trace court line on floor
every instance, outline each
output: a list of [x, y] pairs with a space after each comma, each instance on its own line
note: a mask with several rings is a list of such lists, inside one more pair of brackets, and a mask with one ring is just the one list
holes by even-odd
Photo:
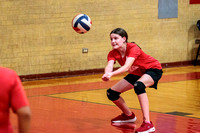
[[[55, 96], [45, 95], [48, 97], [59, 99], [63, 99], [73, 101], [81, 102], [95, 104], [107, 106], [110, 106], [117, 107], [114, 105], [102, 103], [93, 102], [89, 101], [86, 101], [74, 99], [66, 98]], [[178, 115], [178, 113], [165, 112], [153, 111], [150, 110], [150, 112], [163, 114], [173, 116], [186, 117], [187, 118], [200, 119], [200, 118], [196, 117], [193, 117], [185, 115], [184, 116]], [[141, 109], [130, 107], [130, 109], [137, 110], [141, 110]], [[179, 111], [175, 111], [173, 112], [177, 112]], [[181, 113], [183, 113], [182, 111]]]
[[[106, 83], [105, 84], [101, 82], [87, 83], [80, 84], [68, 85], [63, 85], [47, 87], [37, 88], [25, 90], [27, 94], [28, 97], [37, 96], [45, 95], [58, 94], [66, 93], [79, 92], [93, 90], [97, 90], [102, 89], [109, 88], [117, 82], [119, 80], [115, 81], [117, 80], [114, 81], [110, 81]], [[162, 81], [158, 84], [168, 83], [179, 82], [186, 81], [190, 81], [188, 80], [179, 80], [175, 81], [171, 81], [169, 82], [164, 81], [164, 82]], [[190, 79], [193, 80], [199, 80], [200, 78], [198, 79]]]
[[[72, 78], [63, 78], [51, 79], [43, 80], [33, 81], [23, 82], [24, 87], [26, 90], [29, 89], [41, 87], [41, 88], [44, 87], [48, 86], [49, 88], [50, 86], [65, 85], [81, 84], [88, 83], [101, 82], [101, 76], [97, 75], [93, 75], [89, 76], [83, 76], [73, 77], [73, 81]], [[167, 82], [175, 80], [177, 77], [180, 80], [181, 77], [184, 81], [184, 78], [187, 79], [186, 77], [188, 77], [188, 79], [193, 78], [199, 78], [200, 76], [200, 72], [191, 72], [189, 73], [183, 73], [171, 74], [167, 74], [163, 73], [163, 75], [161, 79], [161, 83], [163, 81], [167, 81]], [[123, 78], [126, 74], [125, 75], [121, 75], [113, 77], [111, 80], [117, 81]], [[165, 78], [166, 76], [167, 78], [167, 79]], [[80, 80], [81, 79], [83, 80]]]

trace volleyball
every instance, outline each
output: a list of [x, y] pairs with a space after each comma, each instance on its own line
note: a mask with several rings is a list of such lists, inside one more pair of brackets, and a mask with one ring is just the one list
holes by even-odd
[[75, 16], [72, 21], [72, 26], [74, 30], [78, 33], [83, 34], [89, 31], [91, 27], [92, 23], [92, 22], [89, 16], [85, 14], [79, 14]]

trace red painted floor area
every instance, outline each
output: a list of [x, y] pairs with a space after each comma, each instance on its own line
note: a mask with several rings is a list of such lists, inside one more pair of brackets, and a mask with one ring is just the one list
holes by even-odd
[[[134, 129], [139, 127], [142, 122], [142, 117], [141, 110], [133, 109], [132, 110], [136, 115], [138, 119], [136, 123], [116, 124], [112, 125], [110, 120], [121, 113], [119, 109], [115, 106], [110, 105], [86, 102], [52, 97], [48, 96], [50, 94], [62, 93], [80, 91], [100, 89], [108, 88], [113, 84], [117, 82], [117, 80], [108, 82], [98, 82], [86, 83], [67, 85], [49, 86], [37, 88], [29, 89], [26, 90], [30, 104], [32, 112], [32, 120], [30, 133], [132, 133], [136, 130]], [[194, 118], [175, 115], [165, 114], [157, 112], [150, 112], [151, 119], [153, 122], [156, 129], [156, 133], [200, 133], [200, 118]], [[198, 72], [184, 74], [168, 75], [163, 76], [160, 82], [163, 83], [178, 81], [191, 80], [200, 79], [200, 73]], [[15, 115], [11, 113], [11, 118], [15, 133], [17, 133], [17, 119]]]
[[[119, 124], [111, 125], [110, 120], [121, 112], [114, 106], [111, 106], [91, 103], [61, 99], [44, 96], [39, 97], [33, 97], [29, 98], [31, 106], [32, 111], [32, 122], [31, 129], [30, 133], [130, 133], [134, 132], [135, 128], [138, 128], [142, 122], [142, 115], [140, 110], [136, 110], [132, 109], [135, 113], [138, 119], [135, 123]], [[200, 133], [200, 119], [197, 119], [172, 115], [165, 114], [153, 112], [151, 112], [150, 115], [156, 129], [156, 133]], [[16, 121], [14, 125], [15, 130], [17, 130], [16, 125]]]

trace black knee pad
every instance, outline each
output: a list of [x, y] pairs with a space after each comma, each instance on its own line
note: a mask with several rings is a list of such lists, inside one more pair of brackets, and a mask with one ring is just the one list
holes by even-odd
[[137, 80], [134, 84], [134, 89], [136, 94], [139, 95], [143, 93], [146, 93], [145, 89], [146, 87], [142, 82], [138, 81]]
[[119, 99], [121, 93], [113, 90], [110, 88], [107, 90], [107, 96], [109, 100], [114, 101]]

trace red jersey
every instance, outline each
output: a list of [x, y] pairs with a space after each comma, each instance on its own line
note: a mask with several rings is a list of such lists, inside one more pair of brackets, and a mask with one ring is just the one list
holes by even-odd
[[111, 50], [108, 55], [107, 59], [110, 60], [118, 61], [118, 62], [122, 67], [125, 64], [127, 56], [128, 57], [132, 57], [136, 59], [131, 67], [136, 68], [131, 74], [138, 75], [138, 76], [142, 76], [146, 71], [146, 70], [151, 68], [154, 69], [162, 69], [162, 67], [158, 60], [157, 60], [149, 55], [148, 55], [141, 50], [135, 43], [127, 43], [127, 45], [126, 52], [124, 57], [122, 57], [119, 51], [115, 49]]
[[20, 108], [28, 105], [28, 101], [24, 91], [24, 89], [18, 76], [13, 70], [6, 68], [0, 67], [0, 133], [12, 133], [12, 127], [10, 123], [9, 116], [9, 111], [10, 107], [15, 113], [16, 111], [16, 110]]

